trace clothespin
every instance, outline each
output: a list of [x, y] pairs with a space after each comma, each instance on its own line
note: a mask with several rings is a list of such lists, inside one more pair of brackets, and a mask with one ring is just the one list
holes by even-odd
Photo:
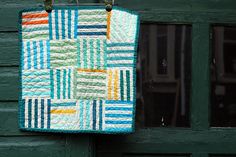
[[114, 4], [114, 0], [104, 0], [106, 9], [106, 11], [110, 12], [111, 11]]
[[54, 0], [44, 0], [44, 5], [46, 12], [50, 13], [52, 11], [53, 7]]

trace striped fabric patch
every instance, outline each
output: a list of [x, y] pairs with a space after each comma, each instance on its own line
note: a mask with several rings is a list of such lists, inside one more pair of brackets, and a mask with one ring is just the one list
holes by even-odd
[[137, 31], [138, 16], [134, 14], [127, 14], [127, 12], [122, 12], [119, 10], [113, 10], [112, 12], [111, 21], [110, 36], [110, 40], [115, 43], [123, 43], [121, 42], [130, 43], [134, 43], [136, 42], [136, 38], [135, 38]]
[[102, 130], [102, 124], [103, 120], [102, 117], [103, 105], [104, 101], [100, 100], [80, 100], [79, 102], [78, 100], [79, 106], [79, 116], [80, 118], [79, 120], [80, 128], [78, 129], [83, 130]]
[[133, 70], [120, 70], [114, 69], [116, 70], [108, 70], [108, 74], [107, 83], [108, 81], [107, 88], [107, 100], [116, 100], [129, 101], [133, 101], [133, 85], [134, 87], [133, 80]]
[[68, 67], [76, 67], [77, 63], [77, 50], [76, 41], [74, 40], [51, 40], [50, 43], [50, 58], [51, 68]]
[[48, 40], [49, 38], [49, 27], [48, 23], [49, 23], [48, 13], [45, 11], [37, 11], [35, 12], [26, 12], [22, 14], [22, 29], [21, 27], [22, 35], [22, 39], [25, 40]]
[[107, 24], [107, 14], [106, 10], [102, 9], [93, 9], [91, 10], [82, 10], [79, 12], [78, 21], [77, 31], [79, 37], [84, 37], [101, 38], [106, 38]]
[[95, 39], [91, 39], [81, 38], [82, 39], [78, 39], [77, 44], [78, 51], [77, 52], [78, 68], [89, 69], [106, 69], [106, 40]]
[[130, 131], [132, 130], [133, 116], [133, 102], [129, 101], [112, 101], [106, 100], [108, 101], [105, 101], [104, 120], [104, 130], [109, 131], [115, 132], [124, 131]]
[[110, 43], [108, 44], [107, 45], [107, 67], [113, 67], [111, 68], [120, 67], [134, 67], [134, 60], [135, 48], [135, 44], [133, 43]]
[[48, 40], [46, 41], [42, 41], [42, 40], [40, 41], [31, 41], [23, 42], [22, 45], [22, 51], [23, 61], [21, 62], [22, 64], [21, 66], [23, 70], [36, 69], [49, 69], [50, 67], [50, 45]]
[[54, 9], [49, 15], [49, 26], [50, 36], [50, 40], [55, 39], [53, 40], [66, 39], [76, 39], [77, 37], [78, 14], [78, 10], [73, 10], [67, 9], [69, 10], [64, 9], [60, 10], [58, 9]]
[[78, 130], [80, 125], [79, 124], [78, 122], [79, 110], [78, 102], [74, 99], [52, 99], [50, 114], [51, 114], [51, 128], [54, 129], [74, 130]]
[[74, 70], [72, 69], [55, 69], [50, 71], [51, 89], [51, 99], [74, 99]]
[[134, 129], [135, 83], [136, 72], [135, 67], [138, 30], [138, 18], [137, 14], [114, 6], [111, 12], [107, 12], [103, 7], [96, 6], [88, 7], [54, 7], [51, 13], [47, 13], [44, 9], [33, 9], [25, 10], [20, 13], [20, 43], [21, 47], [20, 80], [21, 89], [19, 102], [20, 114], [19, 118], [20, 128], [25, 130], [32, 131], [95, 133], [131, 133]]
[[49, 129], [50, 127], [50, 103], [51, 103], [50, 99], [42, 98], [43, 99], [33, 98], [24, 98], [22, 102], [22, 115], [24, 118], [22, 122], [23, 126], [26, 128], [32, 128], [45, 129]]
[[22, 71], [22, 97], [24, 98], [31, 97], [40, 98], [44, 97], [46, 98], [50, 98], [50, 74], [49, 70], [36, 70], [38, 71], [30, 70], [25, 70], [27, 71]]
[[77, 99], [88, 100], [106, 99], [106, 71], [95, 71], [97, 72], [91, 71], [83, 71], [83, 69], [79, 69], [77, 72], [76, 81], [76, 97]]

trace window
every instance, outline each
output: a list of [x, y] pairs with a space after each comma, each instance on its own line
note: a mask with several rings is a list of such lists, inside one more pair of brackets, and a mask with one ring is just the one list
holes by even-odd
[[211, 93], [211, 108], [212, 112], [211, 117], [211, 125], [217, 127], [236, 127], [236, 27], [228, 26], [213, 26], [213, 51], [212, 55], [211, 78], [211, 86], [212, 84]]
[[189, 115], [191, 71], [191, 25], [177, 25], [165, 24], [147, 23], [141, 25], [141, 30], [139, 46], [137, 67], [138, 77], [137, 81], [138, 87], [137, 121], [137, 127], [189, 127]]

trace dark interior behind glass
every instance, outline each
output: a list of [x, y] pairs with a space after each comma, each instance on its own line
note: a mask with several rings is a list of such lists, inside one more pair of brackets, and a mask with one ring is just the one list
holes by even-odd
[[190, 125], [189, 119], [191, 76], [191, 41], [192, 37], [191, 30], [192, 30], [190, 25], [176, 25], [166, 24], [146, 23], [141, 25], [141, 29], [138, 52], [137, 71], [137, 91], [136, 124], [138, 128], [143, 127], [189, 127]]
[[218, 127], [236, 127], [236, 27], [230, 26], [213, 26], [212, 53], [211, 76], [211, 126]]

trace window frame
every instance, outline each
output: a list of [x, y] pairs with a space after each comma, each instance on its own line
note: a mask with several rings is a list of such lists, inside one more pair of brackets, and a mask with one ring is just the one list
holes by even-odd
[[131, 154], [146, 154], [144, 153], [157, 154], [167, 153], [176, 154], [190, 154], [194, 157], [207, 157], [213, 154], [236, 154], [236, 150], [233, 145], [236, 145], [236, 128], [216, 128], [210, 127], [210, 90], [211, 86], [210, 79], [211, 49], [211, 41], [212, 35], [211, 30], [211, 26], [215, 24], [236, 24], [236, 1], [232, 0], [220, 0], [216, 1], [210, 0], [201, 1], [193, 0], [185, 0], [181, 1], [177, 0], [170, 1], [154, 0], [143, 1], [133, 0], [125, 1], [117, 0], [117, 4], [120, 6], [135, 10], [139, 12], [141, 16], [141, 21], [162, 23], [169, 24], [188, 24], [192, 25], [192, 62], [191, 66], [192, 70], [191, 76], [191, 93], [190, 116], [191, 128], [155, 128], [137, 129], [135, 133], [133, 134], [122, 137], [101, 137], [101, 141], [108, 139], [109, 141], [99, 143], [97, 147], [99, 151], [120, 152]]

